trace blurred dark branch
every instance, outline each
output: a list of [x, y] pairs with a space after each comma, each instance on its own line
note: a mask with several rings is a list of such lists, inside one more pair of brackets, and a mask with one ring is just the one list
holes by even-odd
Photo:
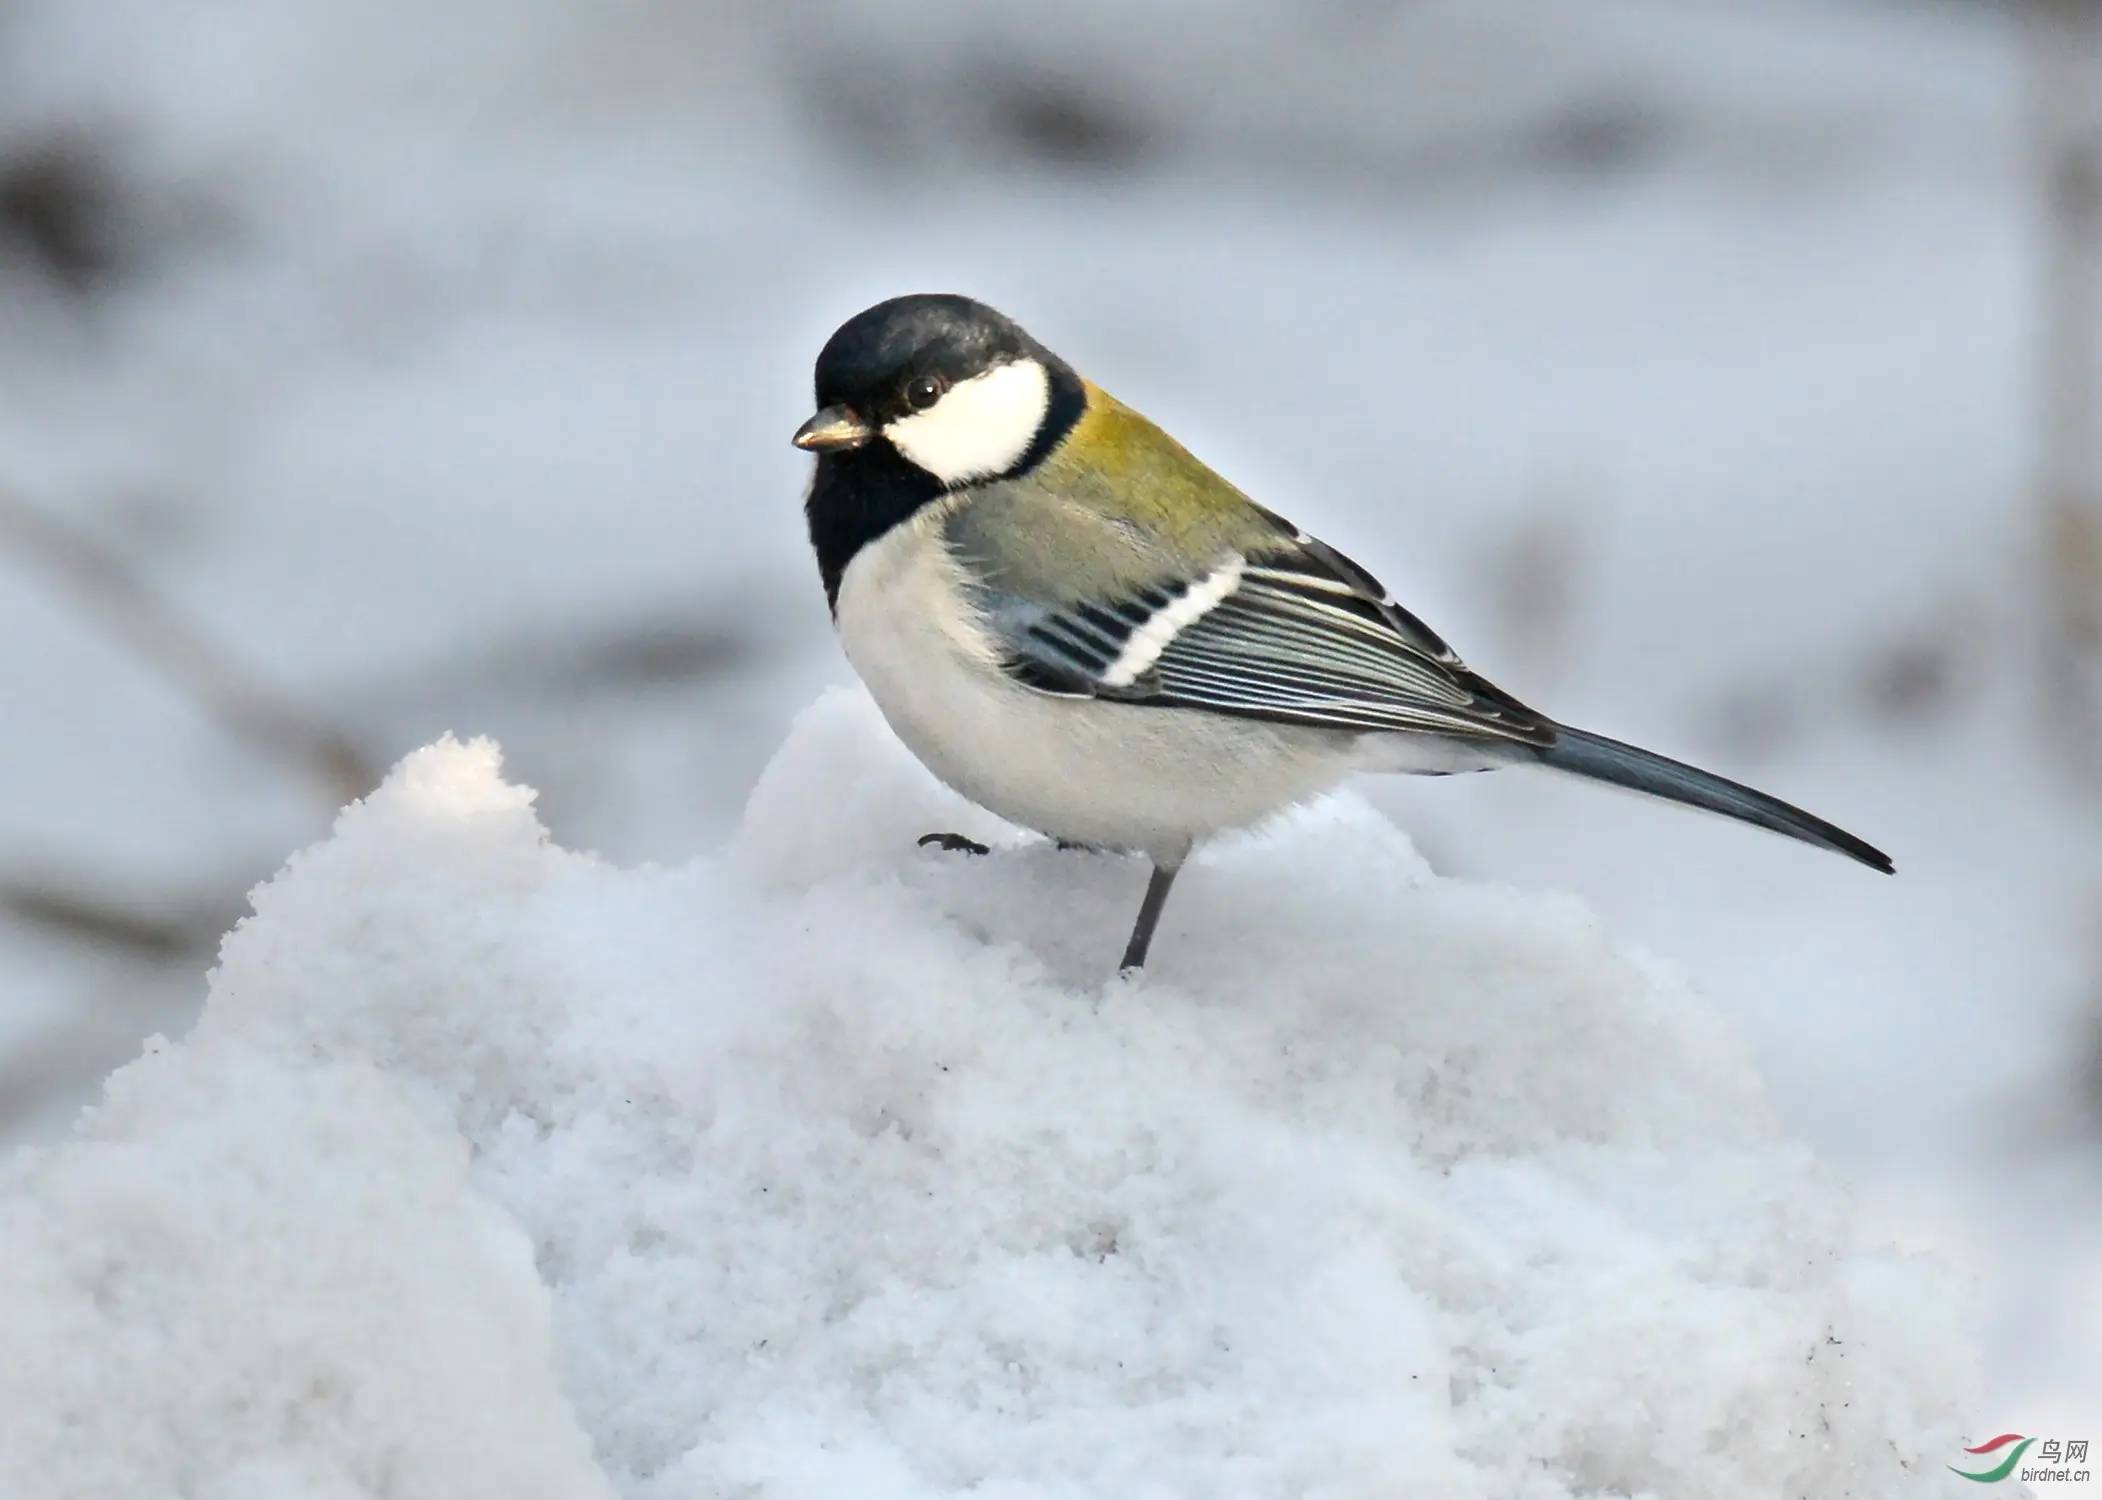
[[2033, 106], [2045, 200], [2038, 311], [2040, 427], [2037, 482], [2045, 579], [2044, 695], [2053, 735], [2090, 779], [2098, 769], [2097, 744], [2102, 742], [2102, 450], [2098, 318], [2102, 318], [2102, 108], [2102, 7], [2093, 0], [2027, 0]]
[[74, 294], [90, 293], [119, 270], [119, 193], [112, 179], [107, 158], [87, 139], [77, 135], [61, 135], [28, 144], [0, 162], [0, 249], [11, 241], [60, 286]]
[[1587, 525], [1585, 497], [1573, 492], [1545, 495], [1500, 535], [1491, 559], [1490, 596], [1503, 629], [1504, 647], [1535, 683], [1545, 687], [1567, 668], [1565, 645], [1575, 637], [1571, 626], [1587, 583], [1586, 540], [1595, 528]]
[[311, 780], [337, 805], [360, 797], [377, 783], [377, 771], [344, 731], [322, 720], [239, 663], [113, 551], [84, 532], [5, 489], [0, 489], [0, 542], [63, 587], [84, 612], [181, 691], [231, 735], [257, 753]]
[[213, 904], [210, 910], [179, 914], [153, 914], [127, 901], [73, 885], [51, 875], [0, 871], [0, 910], [19, 920], [99, 950], [124, 952], [151, 963], [168, 963], [204, 955], [240, 908], [239, 898]]

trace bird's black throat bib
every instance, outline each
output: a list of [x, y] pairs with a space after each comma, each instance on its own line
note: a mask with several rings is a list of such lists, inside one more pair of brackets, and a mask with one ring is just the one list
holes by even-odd
[[945, 492], [939, 480], [905, 460], [887, 443], [879, 440], [855, 451], [819, 457], [805, 509], [810, 535], [830, 608], [835, 609], [843, 572], [860, 550], [912, 517], [922, 507]]
[[[889, 442], [879, 436], [858, 449], [820, 455], [805, 508], [812, 544], [817, 556], [829, 606], [836, 608], [838, 591], [844, 571], [859, 551], [917, 513], [921, 507], [951, 491], [939, 479], [905, 459]], [[957, 488], [967, 489], [1012, 478], [1034, 469], [1071, 433], [1086, 409], [1085, 387], [1071, 368], [1045, 350], [1034, 355], [1046, 368], [1049, 390], [1046, 412], [1030, 445], [1006, 471]]]

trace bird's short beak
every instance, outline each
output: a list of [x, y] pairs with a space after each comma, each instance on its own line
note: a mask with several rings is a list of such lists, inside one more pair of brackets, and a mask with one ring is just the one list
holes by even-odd
[[862, 446], [874, 436], [874, 430], [845, 405], [833, 405], [821, 409], [797, 430], [791, 441], [798, 449], [818, 453], [849, 450]]

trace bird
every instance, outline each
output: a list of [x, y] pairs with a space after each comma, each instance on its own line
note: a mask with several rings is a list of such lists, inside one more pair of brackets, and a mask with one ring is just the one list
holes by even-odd
[[[1118, 968], [1142, 969], [1176, 877], [1195, 846], [1322, 794], [1358, 772], [1448, 773], [1538, 766], [1722, 814], [1892, 873], [1891, 859], [1858, 837], [1767, 794], [1672, 759], [1555, 721], [1484, 679], [1355, 561], [1242, 493], [1151, 421], [1095, 385], [1003, 313], [961, 294], [899, 295], [848, 318], [823, 345], [814, 367], [816, 411], [792, 436], [815, 460], [805, 504], [810, 543], [844, 652], [897, 737], [941, 782], [1003, 819], [1071, 845], [1143, 855], [1152, 869]], [[985, 852], [956, 834], [929, 834], [921, 843]]]

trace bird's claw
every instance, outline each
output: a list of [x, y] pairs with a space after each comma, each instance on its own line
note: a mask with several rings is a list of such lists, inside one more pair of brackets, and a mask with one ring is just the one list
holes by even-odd
[[962, 852], [974, 855], [986, 855], [990, 853], [989, 846], [953, 832], [936, 832], [921, 836], [917, 841], [918, 847], [936, 847], [947, 852]]

